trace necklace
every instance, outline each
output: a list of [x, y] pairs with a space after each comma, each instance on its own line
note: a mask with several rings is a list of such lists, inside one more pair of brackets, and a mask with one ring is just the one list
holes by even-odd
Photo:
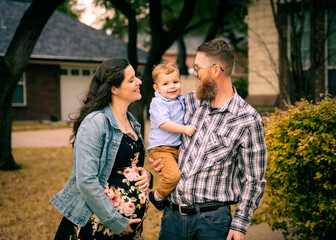
[[[125, 129], [125, 132], [128, 132], [128, 128], [127, 127], [119, 117], [116, 113], [115, 114]], [[125, 123], [127, 121], [126, 119]], [[127, 120], [127, 115], [126, 118]]]

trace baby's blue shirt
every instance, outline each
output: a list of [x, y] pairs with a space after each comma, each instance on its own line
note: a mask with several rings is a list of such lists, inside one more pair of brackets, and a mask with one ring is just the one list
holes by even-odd
[[150, 112], [151, 129], [148, 140], [149, 140], [149, 144], [148, 149], [159, 146], [178, 146], [182, 143], [180, 139], [181, 135], [180, 133], [171, 133], [159, 128], [160, 125], [168, 121], [172, 121], [183, 125], [184, 121], [185, 105], [185, 101], [184, 96], [180, 94], [176, 99], [169, 99], [165, 98], [159, 93], [155, 92], [155, 96], [152, 100], [150, 105], [149, 114]]

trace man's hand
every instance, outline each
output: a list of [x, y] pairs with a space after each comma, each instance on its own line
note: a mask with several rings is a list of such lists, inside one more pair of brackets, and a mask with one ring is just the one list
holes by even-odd
[[185, 125], [185, 129], [184, 133], [187, 135], [191, 137], [194, 133], [196, 131], [196, 127], [195, 127], [191, 125]]
[[164, 166], [165, 165], [161, 164], [161, 159], [154, 159], [149, 157], [149, 161], [152, 169], [157, 173], [162, 176], [163, 175], [161, 171], [163, 168]]
[[229, 230], [229, 233], [226, 240], [244, 240], [245, 238], [245, 234], [242, 233], [234, 230]]

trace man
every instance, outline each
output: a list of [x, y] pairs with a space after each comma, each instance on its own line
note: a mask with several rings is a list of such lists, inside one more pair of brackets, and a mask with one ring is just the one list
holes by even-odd
[[[189, 93], [186, 98], [186, 112], [183, 124], [194, 125], [197, 129], [192, 137], [182, 135], [182, 143], [179, 149], [178, 163], [181, 171], [181, 178], [175, 189], [167, 198], [161, 225], [160, 240], [177, 239], [214, 239], [243, 240], [253, 214], [259, 204], [265, 189], [265, 177], [267, 153], [264, 139], [265, 129], [260, 115], [238, 95], [231, 81], [231, 75], [234, 62], [234, 50], [232, 46], [224, 41], [216, 39], [202, 44], [198, 47], [194, 65], [194, 74], [201, 82], [196, 92]], [[150, 159], [152, 168], [159, 173], [162, 166], [159, 160]], [[230, 205], [238, 203], [234, 216], [231, 218]]]

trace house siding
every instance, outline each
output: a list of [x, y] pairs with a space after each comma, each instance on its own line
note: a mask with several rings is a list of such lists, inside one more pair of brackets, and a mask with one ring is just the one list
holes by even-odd
[[[281, 101], [276, 96], [281, 92], [286, 92], [285, 89], [288, 89], [287, 84], [292, 84], [287, 81], [288, 78], [287, 73], [288, 67], [286, 61], [280, 61], [282, 54], [288, 54], [287, 46], [280, 47], [279, 37], [276, 29], [274, 23], [271, 6], [268, 0], [253, 0], [248, 10], [248, 39], [249, 43], [248, 54], [248, 60], [249, 72], [248, 76], [249, 84], [249, 95], [247, 101], [253, 105], [262, 105], [266, 103], [270, 105], [270, 98], [275, 100], [271, 103], [281, 106]], [[335, 8], [336, 4], [335, 0], [325, 0], [320, 2], [316, 1], [314, 10], [316, 15], [311, 18], [315, 21], [316, 26], [314, 35], [315, 59], [317, 63], [315, 67], [315, 76], [313, 76], [313, 86], [311, 94], [315, 101], [319, 101], [323, 95], [328, 92], [326, 81], [326, 56], [325, 41], [326, 27], [327, 23], [325, 10], [329, 8]], [[282, 32], [288, 43], [287, 13], [284, 11], [280, 11], [279, 18]]]
[[23, 107], [13, 107], [13, 120], [50, 120], [51, 116], [60, 119], [60, 77], [59, 75], [60, 69], [59, 65], [44, 65], [30, 64], [26, 71], [26, 87], [27, 105]]
[[279, 90], [278, 78], [279, 68], [279, 56], [278, 35], [275, 27], [271, 8], [268, 0], [260, 0], [258, 1], [254, 0], [248, 8], [248, 82], [249, 80], [248, 91], [249, 95], [247, 99], [248, 102], [253, 105], [268, 105], [275, 104]]

